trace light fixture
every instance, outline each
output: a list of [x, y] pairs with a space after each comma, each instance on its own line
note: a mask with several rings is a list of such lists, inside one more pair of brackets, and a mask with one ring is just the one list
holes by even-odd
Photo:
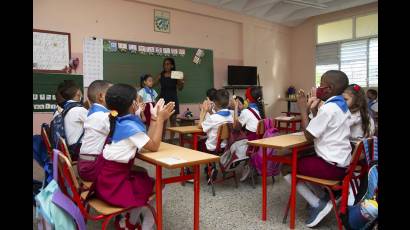
[[328, 6], [323, 4], [311, 2], [304, 0], [285, 0], [282, 2], [286, 3], [301, 6], [310, 7], [318, 9], [327, 9], [328, 7]]

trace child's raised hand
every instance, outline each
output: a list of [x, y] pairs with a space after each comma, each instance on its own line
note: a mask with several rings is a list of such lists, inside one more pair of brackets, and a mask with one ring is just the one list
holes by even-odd
[[306, 111], [308, 107], [307, 106], [307, 98], [305, 92], [301, 89], [300, 89], [297, 94], [297, 104], [298, 106], [300, 111]]
[[138, 106], [141, 112], [144, 112], [145, 108], [145, 103], [139, 103]]
[[307, 107], [310, 108], [313, 102], [317, 99], [316, 94], [316, 88], [314, 87], [312, 87], [309, 94], [308, 95]]
[[168, 119], [175, 112], [174, 108], [175, 106], [175, 102], [170, 102], [165, 105], [158, 107], [158, 111], [157, 109], [158, 114], [157, 114], [158, 119], [160, 119], [164, 121]]
[[163, 98], [160, 98], [157, 102], [153, 108], [152, 103], [150, 103], [150, 110], [151, 114], [154, 118], [157, 117], [158, 110], [160, 110], [157, 108], [161, 107], [162, 108], [164, 106], [165, 102]]
[[208, 100], [204, 100], [201, 106], [201, 110], [204, 111], [208, 111], [209, 104], [209, 100], [207, 99]]

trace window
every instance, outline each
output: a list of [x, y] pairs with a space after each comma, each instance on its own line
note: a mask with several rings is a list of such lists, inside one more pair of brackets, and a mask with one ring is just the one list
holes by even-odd
[[366, 39], [331, 44], [319, 45], [316, 48], [316, 85], [319, 86], [321, 77], [327, 70], [340, 70], [346, 73], [350, 83], [355, 83], [363, 87], [378, 87], [378, 38], [372, 38]]
[[318, 44], [342, 40], [351, 39], [353, 38], [353, 20], [351, 17], [350, 19], [346, 19], [319, 25], [317, 31], [317, 42]]
[[378, 87], [378, 23], [377, 12], [369, 15], [359, 16], [319, 25], [317, 28], [316, 64], [316, 85], [319, 85], [321, 76], [328, 70], [340, 70], [346, 73], [350, 83], [356, 83], [363, 87]]
[[377, 35], [378, 33], [378, 14], [376, 13], [377, 14], [372, 14], [364, 16], [357, 17], [356, 20], [356, 36], [357, 38], [361, 37], [365, 37]]

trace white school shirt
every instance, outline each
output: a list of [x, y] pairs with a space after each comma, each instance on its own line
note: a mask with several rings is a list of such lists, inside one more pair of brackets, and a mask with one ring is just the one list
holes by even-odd
[[[350, 119], [351, 114], [349, 110], [345, 113], [334, 103], [330, 102], [325, 104], [319, 108], [317, 115], [309, 123], [306, 130], [314, 136], [314, 147], [317, 155], [326, 161], [332, 164], [336, 163], [338, 167], [346, 167], [350, 164], [351, 158], [351, 147], [349, 139], [350, 135], [350, 128], [348, 120]], [[334, 97], [332, 97], [327, 100], [328, 101]]]
[[377, 99], [373, 100], [375, 101], [374, 104], [369, 108], [375, 112], [378, 112], [378, 103]]
[[[71, 109], [70, 109], [66, 115], [64, 119], [64, 126], [66, 135], [67, 145], [70, 145], [75, 144], [80, 137], [83, 132], [83, 127], [85, 119], [87, 118], [88, 110], [83, 107], [75, 107]], [[73, 100], [69, 100], [68, 103], [71, 102], [76, 102]]]
[[[353, 139], [359, 138], [363, 138], [364, 137], [364, 133], [362, 127], [362, 121], [360, 113], [360, 111], [356, 111], [358, 112], [353, 113], [348, 121], [349, 122], [350, 130], [350, 137]], [[369, 115], [370, 121], [370, 132], [369, 132], [372, 137], [375, 131], [375, 125], [373, 120]]]
[[[250, 109], [243, 109], [241, 112], [240, 117], [239, 115], [238, 120], [242, 126], [246, 126], [244, 127], [251, 132], [256, 132], [258, 123], [259, 121], [251, 111], [248, 110]], [[260, 114], [258, 110], [254, 109], [253, 110], [260, 118]]]
[[142, 97], [143, 103], [155, 102], [155, 98], [158, 96], [157, 92], [153, 89], [152, 88], [153, 94], [153, 98], [148, 92], [147, 94], [144, 88], [142, 88], [138, 91], [138, 95]]
[[[230, 111], [230, 116], [223, 116], [216, 114], [217, 113], [211, 115], [203, 121], [202, 126], [203, 131], [208, 134], [207, 135], [207, 139], [205, 143], [208, 150], [213, 151], [216, 149], [217, 139], [217, 134], [219, 126], [225, 123], [233, 123], [233, 111]], [[226, 146], [226, 141], [224, 141], [220, 144], [222, 148]], [[223, 109], [219, 111], [229, 111], [228, 109]]]
[[[82, 144], [80, 150], [80, 154], [84, 154], [97, 155], [101, 153], [103, 149], [105, 141], [110, 131], [109, 112], [98, 111], [94, 113], [87, 117], [84, 123], [84, 135], [82, 139]], [[100, 106], [105, 108], [104, 106], [96, 103], [92, 105]]]
[[103, 157], [107, 160], [113, 161], [121, 163], [127, 163], [135, 157], [136, 152], [141, 150], [148, 142], [151, 139], [143, 132], [138, 132], [132, 136], [121, 140], [117, 142], [112, 142], [111, 144], [107, 144], [104, 148], [103, 153]]

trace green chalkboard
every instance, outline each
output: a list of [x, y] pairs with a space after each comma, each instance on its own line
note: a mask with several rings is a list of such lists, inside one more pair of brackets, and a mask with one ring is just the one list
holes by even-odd
[[[172, 46], [130, 42], [118, 42], [127, 44], [126, 49], [121, 49], [121, 46], [112, 48], [111, 44], [114, 40], [104, 40], [103, 65], [103, 75], [104, 79], [116, 83], [126, 83], [135, 86], [139, 83], [139, 78], [142, 74], [149, 73], [156, 77], [162, 70], [162, 65], [165, 55], [160, 53], [139, 52], [139, 51], [132, 52], [128, 47], [132, 46], [138, 50], [139, 46], [150, 47], [173, 48], [185, 50], [185, 55], [176, 54], [174, 55], [171, 54], [168, 56], [174, 58], [176, 65], [176, 70], [184, 72], [185, 85], [182, 91], [178, 91], [179, 99], [180, 103], [196, 103], [200, 102], [204, 99], [206, 90], [213, 87], [213, 50], [201, 49], [205, 52], [199, 64], [192, 63], [198, 48], [193, 48]], [[158, 85], [155, 89], [159, 92]]]
[[76, 84], [80, 86], [80, 89], [83, 89], [83, 75], [63, 74], [39, 73], [33, 73], [33, 112], [50, 112], [54, 111], [56, 103], [55, 96], [55, 92], [57, 88], [58, 84], [65, 80], [75, 80]]

